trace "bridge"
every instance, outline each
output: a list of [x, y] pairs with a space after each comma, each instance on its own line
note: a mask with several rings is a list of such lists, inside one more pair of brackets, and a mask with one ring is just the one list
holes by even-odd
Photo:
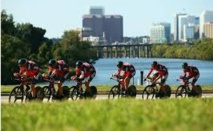
[[152, 44], [118, 44], [114, 45], [95, 45], [91, 46], [91, 48], [97, 51], [97, 57], [100, 58], [118, 58], [127, 57], [131, 58], [140, 57], [151, 58], [152, 56], [152, 49], [151, 51]]

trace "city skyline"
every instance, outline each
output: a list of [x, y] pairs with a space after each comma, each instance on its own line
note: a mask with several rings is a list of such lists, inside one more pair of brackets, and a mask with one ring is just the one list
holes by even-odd
[[181, 13], [185, 13], [191, 15], [197, 16], [199, 17], [203, 10], [213, 10], [213, 8], [211, 5], [211, 0], [204, 0], [206, 1], [199, 0], [195, 1], [191, 0], [186, 1], [182, 0], [176, 1], [165, 0], [159, 1], [154, 0], [144, 1], [136, 1], [138, 0], [128, 1], [117, 0], [111, 1], [90, 0], [84, 1], [81, 0], [77, 1], [70, 0], [54, 1], [55, 2], [48, 0], [44, 1], [40, 0], [35, 1], [21, 0], [17, 1], [9, 0], [1, 0], [1, 9], [5, 9], [8, 14], [12, 14], [14, 19], [14, 23], [30, 23], [37, 27], [42, 28], [46, 30], [45, 36], [49, 38], [58, 38], [62, 36], [65, 31], [78, 28], [82, 28], [82, 15], [89, 14], [89, 10], [91, 6], [96, 6], [103, 7], [106, 15], [119, 15], [123, 16], [123, 20], [124, 36], [131, 37], [135, 37], [139, 36], [150, 35], [150, 30], [153, 23], [166, 22], [171, 24], [171, 33], [175, 32], [174, 31], [174, 18], [175, 14]]

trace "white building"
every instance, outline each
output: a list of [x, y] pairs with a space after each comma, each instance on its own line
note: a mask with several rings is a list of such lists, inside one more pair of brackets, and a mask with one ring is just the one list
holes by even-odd
[[157, 24], [153, 24], [151, 28], [151, 38], [150, 36], [151, 43], [170, 43], [171, 26], [171, 24], [169, 23], [155, 23]]
[[200, 31], [199, 29], [200, 35], [200, 39], [204, 38], [205, 37], [204, 34], [204, 24], [209, 22], [213, 22], [213, 11], [207, 10], [203, 11], [200, 15]]
[[[194, 28], [199, 24], [198, 20], [199, 20], [197, 17], [188, 15], [182, 15], [180, 16], [179, 17], [178, 22], [179, 26], [177, 27], [179, 27], [178, 31], [179, 29], [178, 36], [179, 36], [178, 40], [180, 41], [184, 41], [188, 38], [185, 38], [190, 35], [192, 36], [193, 35], [188, 33], [192, 33], [192, 31], [195, 33], [195, 31], [192, 30], [194, 30], [196, 30], [191, 28], [194, 27]], [[184, 39], [184, 35], [185, 33], [185, 37]], [[188, 30], [190, 31], [187, 31]]]

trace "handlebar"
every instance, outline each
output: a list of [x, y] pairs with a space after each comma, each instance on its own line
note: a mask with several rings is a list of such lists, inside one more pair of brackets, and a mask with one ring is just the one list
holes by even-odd
[[87, 82], [85, 81], [81, 82], [83, 81], [71, 80], [72, 81], [76, 82], [78, 84], [85, 84]]
[[50, 83], [58, 84], [59, 83], [54, 81], [56, 80], [52, 78], [47, 79], [49, 78], [43, 78], [44, 80]]
[[179, 81], [183, 83], [184, 84], [189, 84], [193, 82], [189, 82], [188, 78], [187, 80], [182, 79], [178, 78], [180, 79], [176, 79], [176, 81]]

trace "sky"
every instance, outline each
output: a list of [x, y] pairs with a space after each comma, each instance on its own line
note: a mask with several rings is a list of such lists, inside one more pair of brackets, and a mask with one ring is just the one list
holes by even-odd
[[65, 31], [83, 27], [82, 26], [82, 15], [89, 14], [89, 10], [91, 6], [100, 6], [104, 8], [106, 15], [123, 15], [123, 28], [124, 32], [123, 35], [129, 37], [135, 37], [139, 36], [150, 35], [150, 30], [153, 23], [166, 22], [171, 23], [171, 32], [173, 32], [174, 15], [178, 13], [186, 13], [190, 15], [199, 16], [203, 10], [213, 10], [213, 4], [212, 0], [1, 0], [1, 10], [5, 9], [7, 13], [13, 15], [14, 23], [31, 23], [34, 27], [39, 27], [46, 30], [45, 37], [52, 38], [61, 38]]

